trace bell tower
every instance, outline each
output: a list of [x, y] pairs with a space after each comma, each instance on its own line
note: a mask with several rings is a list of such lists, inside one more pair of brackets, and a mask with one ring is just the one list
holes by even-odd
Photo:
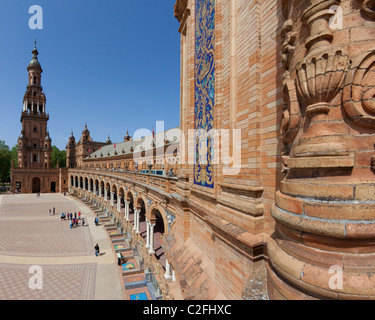
[[46, 112], [46, 98], [41, 83], [41, 75], [43, 71], [38, 59], [38, 51], [35, 44], [32, 54], [32, 59], [27, 68], [28, 74], [28, 83], [23, 100], [23, 109], [21, 115], [22, 130], [18, 142], [18, 166], [21, 168], [41, 169], [43, 168], [47, 169], [51, 168], [51, 140], [47, 128], [47, 124], [49, 116]]

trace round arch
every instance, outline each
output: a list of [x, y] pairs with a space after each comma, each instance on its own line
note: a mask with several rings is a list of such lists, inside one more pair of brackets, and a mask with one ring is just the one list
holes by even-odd
[[123, 198], [125, 198], [126, 192], [124, 187], [122, 186], [121, 185], [118, 189], [118, 195], [122, 197]]
[[165, 212], [165, 209], [156, 202], [153, 202], [150, 207], [149, 209], [149, 213], [147, 217], [150, 221], [157, 221], [158, 215], [157, 213], [159, 212], [160, 218], [162, 219], [163, 223], [164, 233], [167, 233], [169, 228], [168, 227], [168, 220], [167, 216]]
[[41, 181], [42, 181], [40, 177], [34, 177], [31, 182], [32, 186], [32, 193], [40, 193], [41, 191]]

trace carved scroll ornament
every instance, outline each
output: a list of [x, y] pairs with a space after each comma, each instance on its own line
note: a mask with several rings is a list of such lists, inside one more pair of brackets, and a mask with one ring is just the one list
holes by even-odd
[[375, 19], [375, 0], [365, 0], [362, 5], [361, 12], [365, 15], [371, 19]]
[[357, 124], [364, 127], [375, 127], [375, 48], [363, 53], [356, 58], [354, 60], [346, 78], [343, 93], [343, 106], [348, 116]]

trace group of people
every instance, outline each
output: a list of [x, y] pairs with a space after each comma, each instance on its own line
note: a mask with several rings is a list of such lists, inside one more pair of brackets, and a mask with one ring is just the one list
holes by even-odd
[[81, 217], [81, 212], [78, 213], [78, 216], [76, 212], [72, 213], [66, 213], [62, 212], [61, 215], [61, 220], [66, 220], [66, 219], [70, 220], [70, 224], [69, 225], [70, 229], [71, 229], [78, 226], [81, 219], [82, 223], [82, 226], [86, 225], [85, 224], [85, 220], [82, 216], [82, 220]]

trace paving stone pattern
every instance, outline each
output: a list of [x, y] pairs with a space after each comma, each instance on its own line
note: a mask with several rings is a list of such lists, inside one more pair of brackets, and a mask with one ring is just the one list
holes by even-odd
[[[70, 197], [59, 194], [41, 194], [40, 198], [33, 195], [0, 195], [0, 300], [120, 300], [124, 299], [123, 286], [122, 280], [117, 271], [116, 264], [117, 260], [112, 249], [112, 244], [103, 227], [95, 227], [94, 221], [95, 214], [80, 202]], [[59, 214], [63, 212], [81, 212], [87, 222], [84, 227], [80, 226], [70, 229], [68, 220], [62, 221]], [[42, 289], [36, 289], [28, 282], [36, 275], [29, 272], [29, 268], [34, 265], [39, 266], [42, 273]], [[94, 253], [94, 243], [99, 243], [101, 250], [101, 255], [97, 258]], [[56, 215], [49, 215], [49, 210], [55, 207]]]

